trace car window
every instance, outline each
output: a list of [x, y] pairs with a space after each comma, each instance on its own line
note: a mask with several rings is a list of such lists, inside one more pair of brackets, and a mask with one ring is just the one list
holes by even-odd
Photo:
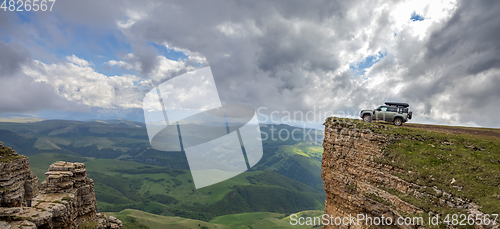
[[395, 107], [388, 107], [387, 110], [389, 112], [397, 112], [398, 109]]
[[387, 107], [380, 107], [381, 111], [387, 111]]
[[403, 109], [403, 113], [408, 113], [408, 108], [403, 108], [402, 111]]

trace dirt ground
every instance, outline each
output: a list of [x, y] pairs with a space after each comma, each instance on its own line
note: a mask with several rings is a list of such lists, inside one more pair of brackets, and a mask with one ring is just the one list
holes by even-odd
[[[486, 136], [495, 137], [499, 139], [500, 139], [500, 129], [486, 128], [469, 127], [455, 126], [432, 125], [423, 124], [407, 123], [405, 123], [401, 126], [405, 127], [416, 128], [428, 130], [441, 132], [453, 134], [466, 134], [471, 135]], [[393, 124], [387, 123], [384, 124], [392, 125]]]
[[[409, 123], [405, 123], [401, 126], [404, 127], [415, 128], [441, 132], [445, 133], [454, 134], [464, 134], [481, 136], [485, 136], [494, 137], [500, 140], [500, 129], [494, 128], [469, 127], [457, 126], [434, 125], [425, 124]], [[392, 123], [380, 121], [374, 121], [374, 122], [386, 125], [393, 126], [395, 125]]]

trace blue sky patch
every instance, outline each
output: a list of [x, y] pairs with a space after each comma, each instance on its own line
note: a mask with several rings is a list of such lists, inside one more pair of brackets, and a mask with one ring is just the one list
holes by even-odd
[[365, 58], [364, 60], [357, 63], [353, 64], [350, 65], [350, 69], [351, 69], [355, 76], [360, 76], [365, 74], [366, 70], [367, 69], [374, 65], [376, 63], [381, 59], [387, 55], [387, 53], [378, 52], [378, 55], [372, 55]]
[[421, 15], [418, 14], [414, 11], [411, 16], [410, 18], [413, 22], [418, 21], [423, 21], [425, 18]]
[[180, 59], [182, 60], [187, 58], [189, 57], [182, 52], [179, 52], [172, 49], [167, 48], [165, 45], [160, 45], [156, 43], [152, 42], [148, 42], [148, 44], [154, 47], [159, 53], [159, 55], [165, 56], [168, 59], [172, 60], [177, 61]]

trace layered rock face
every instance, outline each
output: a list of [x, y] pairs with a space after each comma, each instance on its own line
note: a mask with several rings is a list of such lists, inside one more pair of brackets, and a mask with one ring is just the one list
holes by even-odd
[[46, 180], [42, 182], [41, 187], [38, 194], [38, 180], [29, 169], [28, 157], [11, 154], [10, 159], [0, 163], [2, 170], [2, 186], [15, 188], [4, 190], [2, 196], [2, 206], [0, 209], [0, 222], [0, 227], [12, 228], [77, 228], [81, 224], [87, 224], [99, 229], [112, 228], [121, 228], [121, 222], [114, 217], [107, 220], [105, 215], [97, 213], [97, 208], [93, 180], [87, 177], [85, 167], [83, 163], [56, 162], [49, 167]]
[[[389, 128], [383, 125], [369, 124], [371, 129], [383, 129], [384, 131], [373, 131], [357, 127], [355, 122], [343, 119], [329, 118], [325, 123], [325, 136], [323, 144], [324, 150], [322, 162], [322, 176], [326, 193], [325, 208], [325, 213], [332, 217], [345, 218], [356, 217], [360, 214], [367, 218], [383, 217], [391, 218], [391, 222], [395, 222], [398, 218], [426, 213], [419, 208], [402, 200], [397, 196], [384, 190], [393, 190], [423, 199], [435, 199], [444, 207], [466, 209], [468, 214], [478, 214], [483, 215], [477, 204], [453, 196], [440, 190], [434, 189], [436, 193], [443, 193], [440, 197], [422, 191], [424, 187], [403, 180], [392, 174], [412, 171], [403, 171], [389, 165], [377, 163], [378, 159], [384, 157], [382, 148], [399, 139], [382, 133]], [[330, 228], [414, 228], [418, 226], [393, 223], [394, 225], [376, 226], [365, 221], [355, 221], [359, 224], [337, 225], [324, 225], [323, 229]], [[476, 224], [475, 228], [484, 228]], [[495, 226], [485, 228], [499, 228]]]
[[0, 142], [0, 207], [12, 207], [31, 206], [31, 199], [38, 194], [38, 186], [39, 180], [32, 172], [29, 167], [29, 162], [27, 156], [18, 155], [13, 149], [3, 146]]
[[[353, 123], [334, 120], [325, 124], [325, 137], [323, 145], [324, 149], [322, 164], [322, 177], [324, 181], [324, 186], [326, 194], [325, 209], [325, 214], [336, 217], [347, 217], [351, 216], [356, 217], [359, 213], [370, 217], [379, 217], [383, 215], [394, 219], [401, 216], [396, 210], [369, 197], [375, 195], [389, 202], [398, 210], [405, 212], [412, 213], [418, 211], [417, 208], [376, 187], [385, 186], [403, 191], [412, 185], [390, 174], [390, 170], [394, 168], [385, 167], [373, 162], [372, 158], [382, 156], [381, 152], [381, 148], [393, 139], [387, 136], [374, 134], [356, 130]], [[350, 225], [346, 226], [326, 225], [322, 228], [370, 228], [370, 226], [364, 225]]]

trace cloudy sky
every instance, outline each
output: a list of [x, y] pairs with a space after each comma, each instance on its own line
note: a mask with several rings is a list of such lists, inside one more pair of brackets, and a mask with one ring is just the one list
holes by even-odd
[[109, 119], [118, 118], [143, 121], [142, 102], [144, 95], [156, 85], [178, 75], [206, 66], [211, 67], [222, 103], [246, 103], [265, 112], [316, 112], [318, 121], [328, 112], [343, 116], [357, 116], [361, 109], [374, 108], [386, 101], [408, 102], [415, 116], [412, 122], [493, 127], [500, 127], [500, 1], [277, 1], [93, 1], [57, 0], [49, 12], [11, 12], [0, 9], [0, 117], [27, 117], [75, 119]]

